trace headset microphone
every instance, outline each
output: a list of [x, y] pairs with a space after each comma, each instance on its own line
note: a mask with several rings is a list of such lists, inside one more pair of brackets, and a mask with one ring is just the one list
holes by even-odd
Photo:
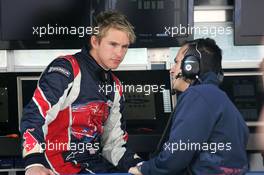
[[175, 77], [175, 79], [181, 78], [182, 77], [182, 73], [178, 73]]

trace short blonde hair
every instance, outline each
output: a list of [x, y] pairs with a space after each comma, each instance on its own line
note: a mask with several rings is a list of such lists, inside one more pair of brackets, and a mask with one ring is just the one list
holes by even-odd
[[97, 34], [93, 34], [99, 39], [99, 41], [105, 36], [107, 31], [111, 28], [112, 28], [126, 32], [128, 36], [130, 43], [130, 44], [135, 42], [136, 37], [134, 32], [134, 28], [129, 21], [128, 21], [126, 16], [118, 12], [114, 11], [107, 11], [105, 12], [101, 12], [101, 13], [97, 15], [94, 28], [95, 27], [98, 27], [99, 32]]

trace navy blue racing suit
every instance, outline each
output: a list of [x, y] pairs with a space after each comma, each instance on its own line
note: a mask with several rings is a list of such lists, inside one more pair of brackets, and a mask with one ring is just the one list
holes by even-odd
[[28, 167], [40, 164], [51, 169], [58, 174], [73, 174], [81, 172], [88, 172], [92, 173], [105, 172], [111, 172], [117, 169], [122, 172], [127, 172], [130, 166], [134, 166], [142, 160], [138, 156], [127, 148], [127, 143], [128, 135], [126, 131], [124, 120], [122, 116], [122, 112], [124, 105], [124, 100], [122, 92], [121, 83], [118, 79], [111, 71], [107, 71], [100, 67], [90, 55], [87, 47], [83, 47], [82, 51], [72, 56], [65, 56], [57, 58], [45, 69], [40, 78], [32, 99], [28, 105], [24, 108], [21, 124], [21, 131], [23, 138], [23, 155], [26, 161], [26, 167]]

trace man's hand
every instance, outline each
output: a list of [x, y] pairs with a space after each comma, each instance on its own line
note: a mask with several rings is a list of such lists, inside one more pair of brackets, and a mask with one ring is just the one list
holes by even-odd
[[129, 170], [129, 174], [130, 173], [134, 175], [143, 175], [138, 169], [136, 166], [135, 167], [131, 167]]
[[31, 168], [27, 169], [25, 175], [54, 175], [56, 174], [51, 171], [51, 170], [41, 166], [32, 166], [34, 167], [29, 167]]

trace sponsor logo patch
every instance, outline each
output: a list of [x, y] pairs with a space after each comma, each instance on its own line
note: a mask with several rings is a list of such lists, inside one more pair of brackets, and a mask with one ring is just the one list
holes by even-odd
[[23, 146], [27, 152], [31, 151], [38, 143], [34, 136], [29, 132], [33, 132], [34, 130], [34, 128], [30, 129], [25, 130], [27, 131], [23, 134], [23, 137], [24, 141]]
[[69, 71], [61, 67], [50, 67], [48, 71], [48, 73], [57, 72], [62, 74], [69, 78], [71, 74]]

